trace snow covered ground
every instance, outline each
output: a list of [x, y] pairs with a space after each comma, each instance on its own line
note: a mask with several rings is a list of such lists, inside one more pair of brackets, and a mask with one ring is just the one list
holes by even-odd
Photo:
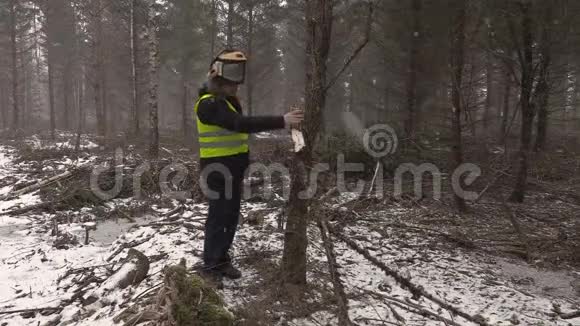
[[[53, 245], [55, 237], [51, 235], [51, 214], [10, 217], [0, 216], [0, 312], [28, 309], [51, 308], [41, 311], [0, 315], [0, 325], [113, 325], [113, 320], [126, 306], [160, 283], [164, 267], [185, 258], [189, 267], [199, 262], [203, 246], [203, 222], [206, 206], [188, 202], [178, 220], [165, 223], [158, 223], [170, 209], [153, 207], [155, 213], [138, 219], [136, 223], [109, 221], [97, 224], [89, 245], [83, 245], [84, 233], [80, 220], [60, 225], [59, 232], [74, 234], [81, 243], [56, 249]], [[580, 325], [580, 318], [565, 320], [553, 316], [554, 305], [567, 312], [580, 309], [579, 290], [572, 285], [580, 279], [578, 270], [544, 271], [519, 261], [497, 257], [471, 250], [450, 246], [435, 234], [415, 232], [405, 226], [404, 208], [393, 209], [366, 214], [345, 224], [345, 228], [338, 228], [340, 221], [330, 222], [343, 234], [371, 255], [421, 286], [428, 292], [471, 315], [480, 315], [492, 325]], [[459, 317], [453, 316], [436, 304], [424, 298], [414, 300], [410, 292], [401, 287], [378, 267], [344, 242], [333, 238], [340, 273], [349, 301], [349, 317], [359, 325], [474, 325]], [[232, 311], [243, 309], [265, 299], [268, 295], [254, 288], [270, 276], [264, 273], [260, 263], [267, 259], [278, 265], [282, 253], [283, 235], [277, 228], [279, 209], [267, 209], [266, 203], [246, 203], [241, 214], [246, 217], [252, 212], [264, 212], [262, 221], [242, 224], [236, 240], [234, 254], [245, 276], [241, 280], [227, 281], [221, 293]], [[83, 306], [78, 300], [69, 302], [78, 289], [89, 292], [99, 290], [98, 282], [82, 284], [88, 274], [104, 282], [120, 265], [127, 253], [126, 247], [133, 247], [146, 255], [151, 263], [147, 278], [138, 286], [110, 293], [100, 305]], [[268, 303], [271, 325], [336, 325], [335, 311], [326, 304], [306, 317], [293, 315], [284, 308], [282, 303]], [[326, 273], [326, 257], [318, 230], [314, 223], [310, 229], [309, 262], [310, 270], [308, 279], [313, 288], [332, 288], [328, 278], [319, 276]], [[0, 181], [14, 172], [13, 152], [7, 148], [0, 148]], [[0, 211], [18, 204], [36, 203], [40, 199], [33, 194], [0, 204]], [[314, 291], [308, 298], [313, 306], [323, 298]], [[127, 203], [119, 200], [111, 205]], [[341, 211], [339, 202], [334, 208]], [[62, 311], [56, 308], [66, 306]]]

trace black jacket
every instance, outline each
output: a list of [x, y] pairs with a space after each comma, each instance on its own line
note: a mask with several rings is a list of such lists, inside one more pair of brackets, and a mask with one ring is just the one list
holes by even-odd
[[[238, 114], [229, 109], [226, 102], [226, 98], [220, 97], [213, 97], [200, 102], [197, 113], [198, 117], [202, 123], [221, 127], [231, 131], [246, 133], [255, 133], [272, 130], [283, 129], [285, 125], [283, 116], [243, 116], [242, 107], [236, 97], [227, 97], [227, 99], [235, 108]], [[246, 169], [249, 162], [249, 158], [248, 154], [238, 154], [232, 156], [213, 158], [205, 158], [200, 160], [202, 168], [207, 165], [215, 162], [224, 164], [231, 170], [233, 174], [238, 174], [240, 167], [242, 171]], [[203, 87], [199, 92], [200, 97], [208, 93], [207, 88]]]

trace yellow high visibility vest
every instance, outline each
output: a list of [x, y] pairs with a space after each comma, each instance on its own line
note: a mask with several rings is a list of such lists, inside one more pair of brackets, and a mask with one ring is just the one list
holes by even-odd
[[[206, 94], [201, 96], [195, 105], [194, 109], [196, 116], [200, 154], [200, 158], [209, 158], [229, 156], [249, 152], [248, 139], [249, 137], [247, 133], [234, 132], [218, 126], [205, 124], [201, 122], [197, 115], [199, 105], [203, 100], [215, 97], [213, 94]], [[235, 108], [230, 102], [226, 100], [228, 108], [238, 114]]]

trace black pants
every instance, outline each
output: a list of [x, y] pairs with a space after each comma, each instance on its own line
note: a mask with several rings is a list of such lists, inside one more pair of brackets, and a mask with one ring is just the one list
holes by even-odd
[[[218, 163], [221, 170], [225, 167], [227, 171], [202, 172], [202, 176], [207, 182], [206, 196], [209, 201], [209, 209], [205, 227], [204, 251], [203, 256], [204, 264], [206, 268], [218, 268], [230, 262], [231, 259], [228, 253], [232, 245], [239, 221], [243, 182], [244, 172], [247, 166], [244, 158], [228, 158], [214, 163]], [[202, 170], [209, 168], [207, 163], [202, 165]], [[210, 164], [210, 170], [213, 170]]]

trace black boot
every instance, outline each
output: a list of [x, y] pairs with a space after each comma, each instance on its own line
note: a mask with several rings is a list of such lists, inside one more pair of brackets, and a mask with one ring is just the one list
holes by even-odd
[[204, 266], [198, 269], [198, 272], [201, 277], [212, 286], [216, 288], [217, 289], [223, 289], [224, 285], [223, 284], [223, 274], [221, 270], [219, 269], [213, 268], [209, 268]]
[[230, 279], [238, 279], [242, 277], [242, 274], [240, 270], [236, 268], [230, 263], [226, 263], [220, 268], [221, 274], [222, 276], [227, 278]]

